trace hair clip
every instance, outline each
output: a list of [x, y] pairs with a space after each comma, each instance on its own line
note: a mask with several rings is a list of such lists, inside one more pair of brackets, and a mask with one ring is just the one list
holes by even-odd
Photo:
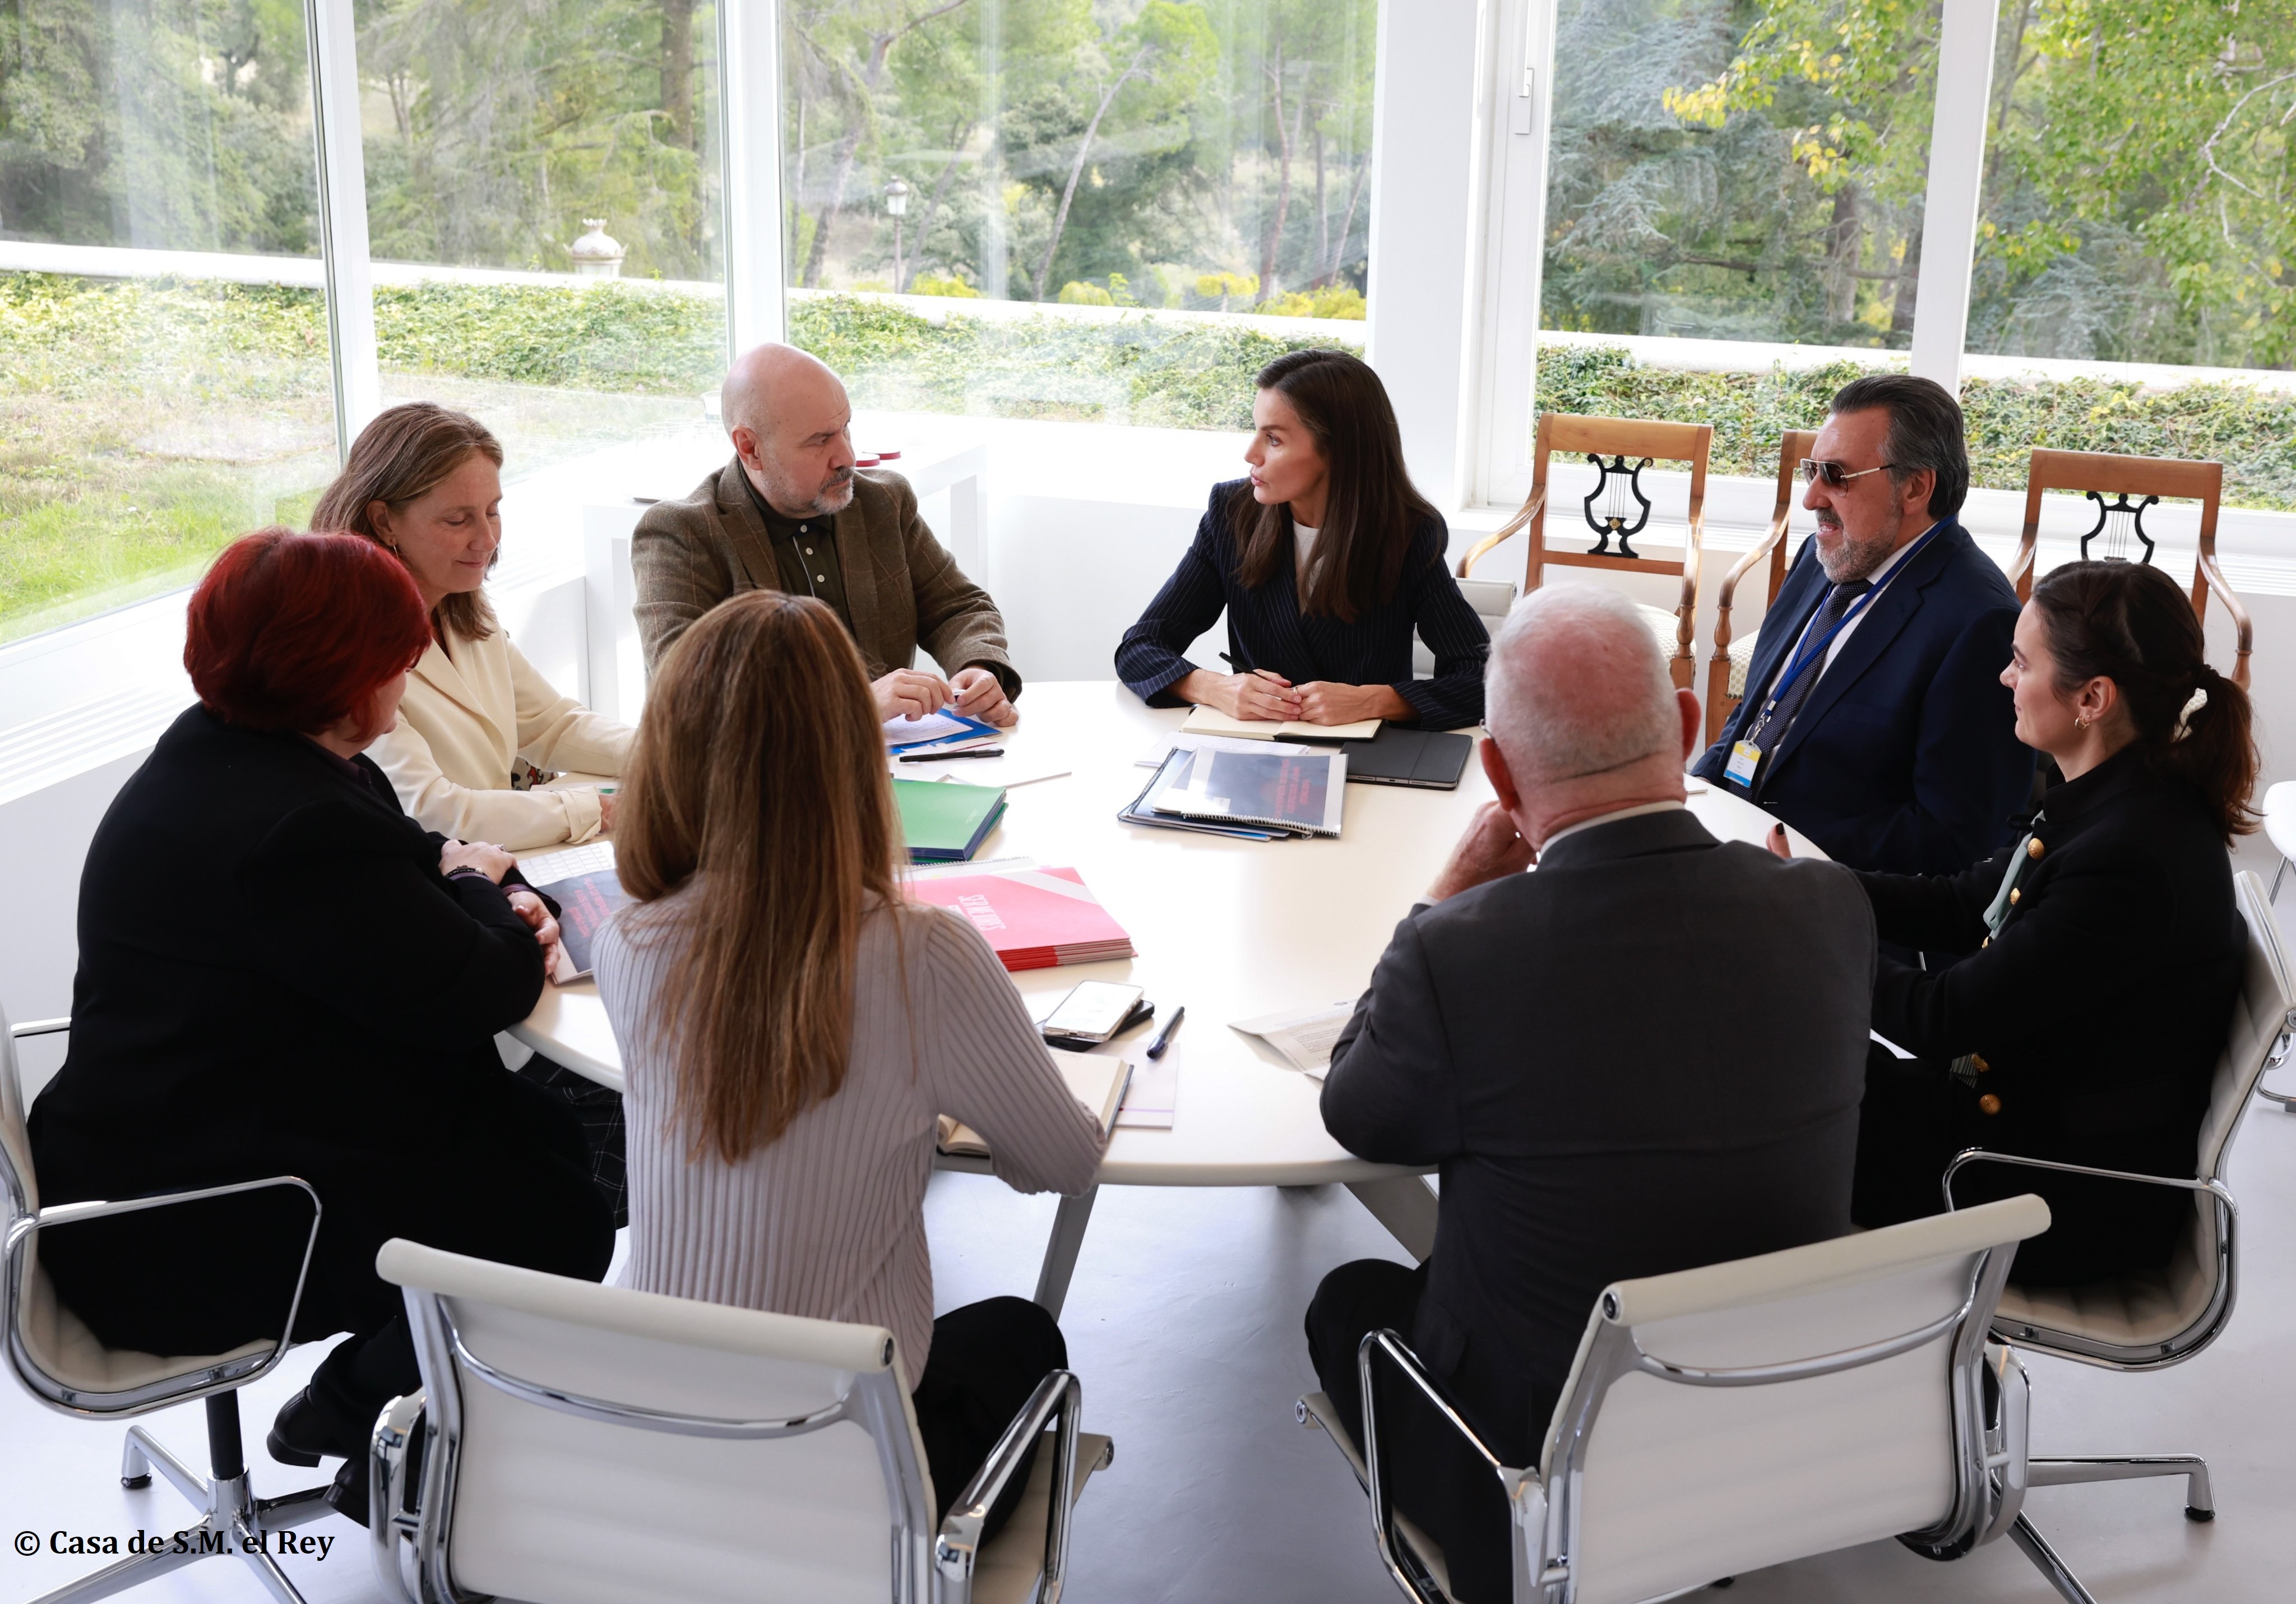
[[2205, 687], [2194, 690], [2184, 704], [2178, 717], [2177, 726], [2172, 740], [2182, 740], [2191, 733], [2191, 722], [2195, 714], [2208, 705], [2210, 698]]

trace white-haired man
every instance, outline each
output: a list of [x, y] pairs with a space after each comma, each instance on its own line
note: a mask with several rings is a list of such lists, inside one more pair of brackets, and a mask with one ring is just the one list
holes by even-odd
[[[1011, 663], [1002, 616], [985, 590], [967, 579], [922, 520], [911, 486], [896, 473], [857, 470], [849, 399], [838, 375], [812, 356], [788, 345], [767, 342], [742, 355], [724, 380], [720, 411], [736, 456], [683, 499], [657, 504], [641, 517], [633, 542], [636, 611], [649, 672], [693, 621], [734, 593], [763, 588], [816, 598], [837, 613], [862, 654], [882, 717], [923, 714], [948, 707], [1001, 726], [1013, 724], [1021, 680]], [[920, 645], [942, 666], [947, 680], [911, 666]]]
[[[1335, 1050], [1321, 1098], [1326, 1127], [1355, 1154], [1382, 1162], [1440, 1166], [1438, 1250], [1417, 1271], [1384, 1260], [1349, 1263], [1327, 1275], [1306, 1316], [1311, 1358], [1347, 1421], [1359, 1419], [1357, 1346], [1369, 1330], [1399, 1331], [1503, 1464], [1532, 1464], [1595, 1298], [1609, 1282], [1784, 1248], [1847, 1232], [1875, 954], [1873, 915], [1849, 870], [1716, 840], [1686, 809], [1683, 766], [1700, 734], [1695, 697], [1672, 688], [1650, 630], [1622, 596], [1592, 585], [1536, 591], [1508, 617], [1488, 661], [1483, 762], [1497, 799], [1479, 811], [1426, 899], [1403, 920]], [[1510, 1598], [1509, 1514], [1485, 1465], [1400, 1391], [1382, 1393], [1399, 1501], [1444, 1549], [1458, 1598], [1475, 1604]]]

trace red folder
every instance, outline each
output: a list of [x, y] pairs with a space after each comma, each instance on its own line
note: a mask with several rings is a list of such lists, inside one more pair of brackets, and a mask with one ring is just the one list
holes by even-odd
[[965, 917], [988, 940], [1009, 972], [1136, 956], [1128, 934], [1104, 910], [1074, 869], [1055, 868], [973, 876], [925, 878], [911, 882], [906, 889], [911, 899], [948, 908]]

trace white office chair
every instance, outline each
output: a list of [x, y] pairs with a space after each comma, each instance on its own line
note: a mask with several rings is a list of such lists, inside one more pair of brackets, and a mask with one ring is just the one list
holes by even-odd
[[[1971, 1164], [1982, 1163], [2085, 1174], [2185, 1191], [2193, 1202], [2192, 1220], [2174, 1257], [2164, 1269], [2073, 1287], [2009, 1284], [1992, 1320], [1995, 1336], [2021, 1348], [2111, 1370], [2149, 1371], [2185, 1361], [2211, 1345], [2227, 1325], [2236, 1300], [2236, 1206], [2223, 1178], [2229, 1146], [2265, 1072], [2286, 1060], [2296, 1027], [2296, 987], [2261, 881], [2245, 870], [2235, 877], [2236, 899], [2249, 932], [2245, 973], [2199, 1136], [2194, 1180], [2105, 1171], [1971, 1148], [1957, 1156], [1946, 1175], [1948, 1203], [1954, 1178]], [[2029, 1482], [2037, 1486], [2158, 1477], [2187, 1477], [2186, 1516], [2196, 1522], [2214, 1519], [2209, 1470], [2201, 1455], [2170, 1454], [2033, 1459]], [[2062, 1596], [2075, 1604], [2092, 1604], [2081, 1586], [2053, 1555], [2044, 1567]]]
[[[2267, 907], [2275, 905], [2292, 859], [2296, 857], [2296, 781], [2276, 783], [2267, 790], [2261, 810], [2267, 839], [2282, 858], [2267, 900]], [[2289, 1110], [2296, 1113], [2296, 1094], [2282, 1093], [2259, 1084], [2259, 1093]]]
[[[1462, 594], [1491, 636], [1495, 637], [1516, 598], [1516, 587], [1513, 582], [1468, 580], [1456, 580]], [[1429, 647], [1415, 633], [1413, 641], [1413, 677], [1425, 679], [1433, 676], [1436, 660]], [[1671, 628], [1672, 615], [1667, 614], [1668, 626]]]
[[1662, 1597], [1750, 1570], [1894, 1535], [1931, 1558], [1952, 1559], [2007, 1533], [2031, 1552], [2023, 1517], [2027, 1381], [2013, 1353], [1984, 1338], [2016, 1244], [2048, 1227], [2046, 1205], [2030, 1196], [1766, 1255], [1611, 1286], [1598, 1299], [1535, 1468], [1506, 1468], [1480, 1443], [1395, 1332], [1370, 1333], [1359, 1352], [1365, 1453], [1353, 1454], [1324, 1394], [1300, 1400], [1300, 1419], [1331, 1433], [1370, 1494], [1375, 1542], [1393, 1580], [1417, 1604], [1448, 1597], [1443, 1556], [1392, 1508], [1392, 1469], [1380, 1459], [1385, 1428], [1376, 1373], [1391, 1369], [1489, 1465], [1513, 1509], [1515, 1604], [1622, 1604]]
[[[1064, 1580], [1070, 1508], [1085, 1480], [1113, 1458], [1109, 1439], [1080, 1433], [1081, 1385], [1066, 1370], [1047, 1377], [934, 1533], [934, 1495], [891, 1334], [879, 1328], [796, 1318], [590, 1284], [391, 1240], [378, 1255], [378, 1272], [404, 1287], [424, 1385], [422, 1394], [393, 1401], [378, 1421], [372, 1451], [371, 1534], [378, 1568], [392, 1595], [414, 1604], [455, 1604], [489, 1595], [570, 1604], [618, 1604], [644, 1597], [698, 1604], [776, 1598], [854, 1604], [1058, 1604]], [[979, 1532], [1025, 1449], [1052, 1426], [1011, 1523], [984, 1547]]]
[[[287, 1176], [111, 1202], [40, 1205], [13, 1044], [15, 1040], [67, 1031], [69, 1019], [41, 1020], [10, 1028], [0, 1015], [0, 1192], [7, 1205], [0, 1313], [9, 1367], [40, 1402], [64, 1414], [99, 1420], [136, 1416], [192, 1400], [205, 1400], [211, 1477], [203, 1478], [176, 1459], [139, 1425], [129, 1428], [123, 1452], [122, 1485], [148, 1488], [154, 1468], [202, 1513], [201, 1519], [160, 1553], [132, 1556], [40, 1599], [34, 1604], [87, 1604], [205, 1558], [234, 1554], [255, 1571], [274, 1599], [300, 1604], [300, 1597], [259, 1539], [330, 1514], [324, 1486], [283, 1497], [253, 1496], [244, 1462], [235, 1390], [267, 1374], [287, 1351], [320, 1217], [319, 1199], [306, 1181]], [[37, 1258], [38, 1233], [80, 1222], [273, 1188], [297, 1189], [311, 1202], [312, 1222], [280, 1338], [252, 1341], [219, 1354], [163, 1356], [108, 1347], [59, 1300]]]

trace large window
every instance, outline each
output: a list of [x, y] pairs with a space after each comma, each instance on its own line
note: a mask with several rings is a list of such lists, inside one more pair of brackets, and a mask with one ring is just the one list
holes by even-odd
[[2280, 0], [2191, 6], [2164, 0], [2003, 0], [1968, 349], [1975, 352], [2138, 363], [2287, 368], [2296, 358], [2296, 3]]
[[1251, 372], [1284, 348], [1319, 343], [1361, 347], [1366, 298], [1375, 0], [786, 0], [781, 10], [789, 314], [792, 337], [841, 369], [864, 406], [1217, 428], [1249, 427]]
[[187, 582], [220, 545], [252, 526], [300, 520], [336, 465], [328, 337], [319, 270], [309, 77], [301, 5], [285, 0], [17, 0], [0, 10], [0, 641]]
[[[1538, 394], [1540, 407], [1714, 422], [1718, 469], [1757, 477], [1773, 472], [1779, 430], [1815, 424], [1839, 383], [1913, 348], [1915, 320], [1931, 318], [1932, 352], [1966, 351], [1962, 386], [1979, 486], [2021, 490], [2032, 446], [2225, 460], [2228, 505], [2296, 510], [2296, 379], [2267, 374], [2296, 366], [2296, 0], [2194, 5], [2173, 0], [2001, 0], [1996, 37], [1975, 37], [1990, 8], [1915, 0], [1558, 0]], [[1923, 294], [1923, 211], [1935, 185], [1958, 206], [1980, 200], [1964, 303], [1955, 262], [1930, 263], [1949, 281]], [[1939, 74], [1974, 84], [1990, 56], [1990, 95], [1967, 109], [1986, 138], [1931, 151]], [[2206, 367], [2250, 370], [2239, 382], [2214, 382]], [[1729, 341], [1832, 348], [1786, 353]]]
[[715, 390], [724, 368], [726, 342], [714, 8], [704, 0], [372, 0], [361, 4], [357, 52], [377, 338], [385, 403], [425, 399], [472, 412], [503, 438], [512, 481], [632, 438], [701, 426], [701, 394]]
[[1828, 4], [1824, 0], [1561, 0], [1557, 18], [1542, 327], [1556, 331], [1906, 349], [1915, 307], [1937, 45], [1927, 3]]

